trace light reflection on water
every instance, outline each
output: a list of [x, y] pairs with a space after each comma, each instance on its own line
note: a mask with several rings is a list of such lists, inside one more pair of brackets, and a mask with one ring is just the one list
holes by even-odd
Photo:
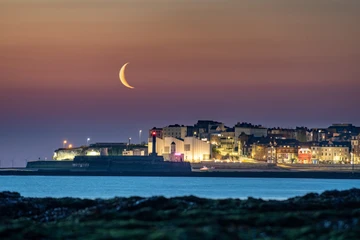
[[0, 176], [0, 191], [15, 191], [24, 196], [31, 197], [60, 197], [101, 198], [140, 196], [145, 197], [162, 195], [168, 197], [190, 195], [209, 198], [244, 198], [251, 197], [267, 199], [285, 199], [291, 197], [303, 195], [310, 192], [315, 192], [320, 193], [326, 190], [342, 190], [359, 187], [360, 185], [360, 180], [318, 179], [292, 179], [270, 178], [211, 178], [189, 177], [107, 177], [45, 176]]

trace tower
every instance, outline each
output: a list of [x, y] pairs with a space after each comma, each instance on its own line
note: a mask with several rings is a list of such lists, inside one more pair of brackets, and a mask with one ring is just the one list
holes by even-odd
[[152, 151], [151, 155], [153, 156], [157, 156], [156, 149], [156, 133], [154, 130], [152, 133]]

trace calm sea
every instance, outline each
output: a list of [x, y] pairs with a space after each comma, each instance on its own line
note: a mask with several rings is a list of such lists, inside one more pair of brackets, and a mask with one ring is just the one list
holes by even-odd
[[209, 198], [242, 198], [253, 197], [267, 199], [285, 199], [291, 197], [303, 195], [310, 192], [315, 192], [320, 193], [326, 190], [343, 190], [358, 187], [360, 187], [360, 180], [339, 180], [317, 179], [282, 179], [260, 178], [207, 178], [185, 177], [90, 177], [56, 176], [0, 176], [0, 191], [16, 191], [27, 197], [67, 197], [94, 198], [109, 198], [117, 196], [122, 197], [137, 196], [141, 196], [145, 197], [162, 195], [168, 197], [190, 195]]

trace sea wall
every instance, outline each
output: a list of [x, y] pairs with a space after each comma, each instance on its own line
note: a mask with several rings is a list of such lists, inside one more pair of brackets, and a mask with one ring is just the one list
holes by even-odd
[[195, 163], [191, 163], [192, 168], [195, 169], [199, 169], [205, 166], [208, 168], [213, 168], [214, 171], [224, 169], [231, 170], [250, 169], [248, 170], [255, 169], [259, 169], [257, 170], [263, 169], [270, 170], [279, 168], [275, 165], [277, 164], [259, 163], [238, 163], [240, 162], [223, 163], [211, 161], [204, 161], [206, 162]]
[[31, 169], [52, 170], [58, 171], [65, 170], [70, 170], [72, 167], [73, 161], [31, 161], [33, 162], [28, 162], [26, 167], [27, 169]]

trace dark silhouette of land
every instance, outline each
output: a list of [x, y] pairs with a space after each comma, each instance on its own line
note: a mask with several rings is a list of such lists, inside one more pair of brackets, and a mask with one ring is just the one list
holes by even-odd
[[231, 199], [213, 200], [191, 196], [168, 198], [159, 196], [147, 198], [139, 197], [103, 199], [53, 198], [26, 198], [15, 192], [0, 192], [0, 239], [7, 239], [317, 239], [357, 239], [360, 234], [360, 189], [355, 189], [343, 191], [327, 191], [321, 194], [311, 193], [301, 197], [296, 197], [281, 201], [250, 198], [245, 200]]

